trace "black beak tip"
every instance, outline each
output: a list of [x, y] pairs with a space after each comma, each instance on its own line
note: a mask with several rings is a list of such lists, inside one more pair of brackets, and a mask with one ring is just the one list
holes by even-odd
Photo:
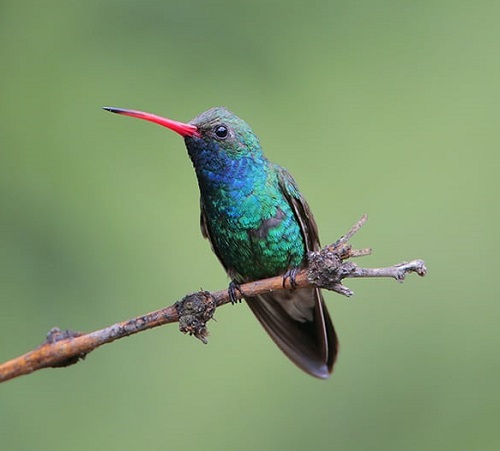
[[113, 113], [121, 114], [123, 111], [122, 109], [114, 107], [110, 107], [104, 106], [106, 107], [102, 107], [102, 109]]

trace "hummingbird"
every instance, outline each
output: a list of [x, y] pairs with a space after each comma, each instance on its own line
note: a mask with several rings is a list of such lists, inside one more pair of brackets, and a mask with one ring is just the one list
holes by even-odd
[[[202, 113], [188, 123], [184, 123], [141, 111], [104, 106], [107, 111], [148, 121], [164, 126], [182, 136], [196, 173], [200, 194], [200, 224], [203, 237], [208, 239], [212, 248], [231, 280], [230, 293], [242, 283], [280, 275], [293, 278], [294, 271], [307, 266], [307, 252], [320, 249], [318, 229], [308, 204], [300, 192], [294, 179], [286, 169], [269, 161], [264, 155], [258, 138], [246, 122], [225, 108], [216, 106]], [[246, 303], [275, 343], [290, 360], [309, 375], [324, 379], [330, 376], [338, 351], [338, 340], [320, 289], [313, 287], [282, 290], [245, 298]]]

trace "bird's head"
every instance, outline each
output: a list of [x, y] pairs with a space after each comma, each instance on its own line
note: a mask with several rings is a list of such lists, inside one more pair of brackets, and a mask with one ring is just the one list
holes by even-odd
[[223, 158], [238, 159], [242, 157], [251, 158], [262, 158], [262, 153], [258, 139], [247, 123], [224, 107], [214, 107], [202, 113], [188, 123], [184, 123], [141, 111], [110, 107], [103, 107], [108, 111], [119, 114], [146, 120], [166, 127], [184, 137], [189, 154], [195, 164], [200, 157]]

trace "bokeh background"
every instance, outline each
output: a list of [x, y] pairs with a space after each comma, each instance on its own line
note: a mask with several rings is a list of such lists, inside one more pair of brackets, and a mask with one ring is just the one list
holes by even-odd
[[424, 280], [413, 275], [402, 285], [389, 280], [354, 280], [347, 283], [357, 294], [349, 300], [330, 293], [325, 296], [341, 339], [341, 353], [333, 378], [320, 382], [300, 372], [277, 350], [244, 304], [218, 310], [208, 346], [179, 333], [175, 324], [105, 346], [73, 368], [43, 371], [0, 385], [0, 446], [2, 450], [175, 449], [363, 450], [500, 449], [499, 334], [498, 239], [500, 59], [499, 2], [492, 1], [421, 0], [337, 1], [20, 1], [4, 0], [0, 5], [0, 360], [7, 360], [38, 345], [52, 326], [88, 331], [168, 305], [192, 290], [225, 288], [227, 278], [198, 230], [198, 187], [181, 138], [163, 128], [101, 111], [103, 105], [142, 109], [185, 121], [214, 105], [225, 105], [248, 121], [260, 137], [268, 158], [290, 169], [313, 208], [324, 242], [334, 241], [365, 212], [370, 220], [352, 244], [374, 247], [374, 255], [359, 262], [367, 266], [382, 266], [413, 258], [425, 258], [430, 272]]

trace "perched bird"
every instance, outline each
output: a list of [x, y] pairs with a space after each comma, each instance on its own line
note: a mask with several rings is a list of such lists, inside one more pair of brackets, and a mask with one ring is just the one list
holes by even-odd
[[[216, 107], [204, 112], [187, 124], [140, 111], [109, 107], [104, 107], [106, 111], [147, 120], [167, 127], [184, 137], [186, 147], [196, 173], [200, 192], [201, 226], [202, 235], [210, 241], [212, 248], [232, 281], [231, 289], [241, 283], [284, 274], [305, 266], [307, 252], [319, 249], [318, 230], [308, 205], [292, 177], [284, 168], [272, 163], [264, 156], [258, 139], [246, 122], [224, 108]], [[332, 370], [338, 350], [338, 342], [334, 328], [319, 289], [309, 287], [292, 290], [282, 290], [245, 299], [251, 310], [280, 349], [301, 369], [317, 378], [328, 378]]]

